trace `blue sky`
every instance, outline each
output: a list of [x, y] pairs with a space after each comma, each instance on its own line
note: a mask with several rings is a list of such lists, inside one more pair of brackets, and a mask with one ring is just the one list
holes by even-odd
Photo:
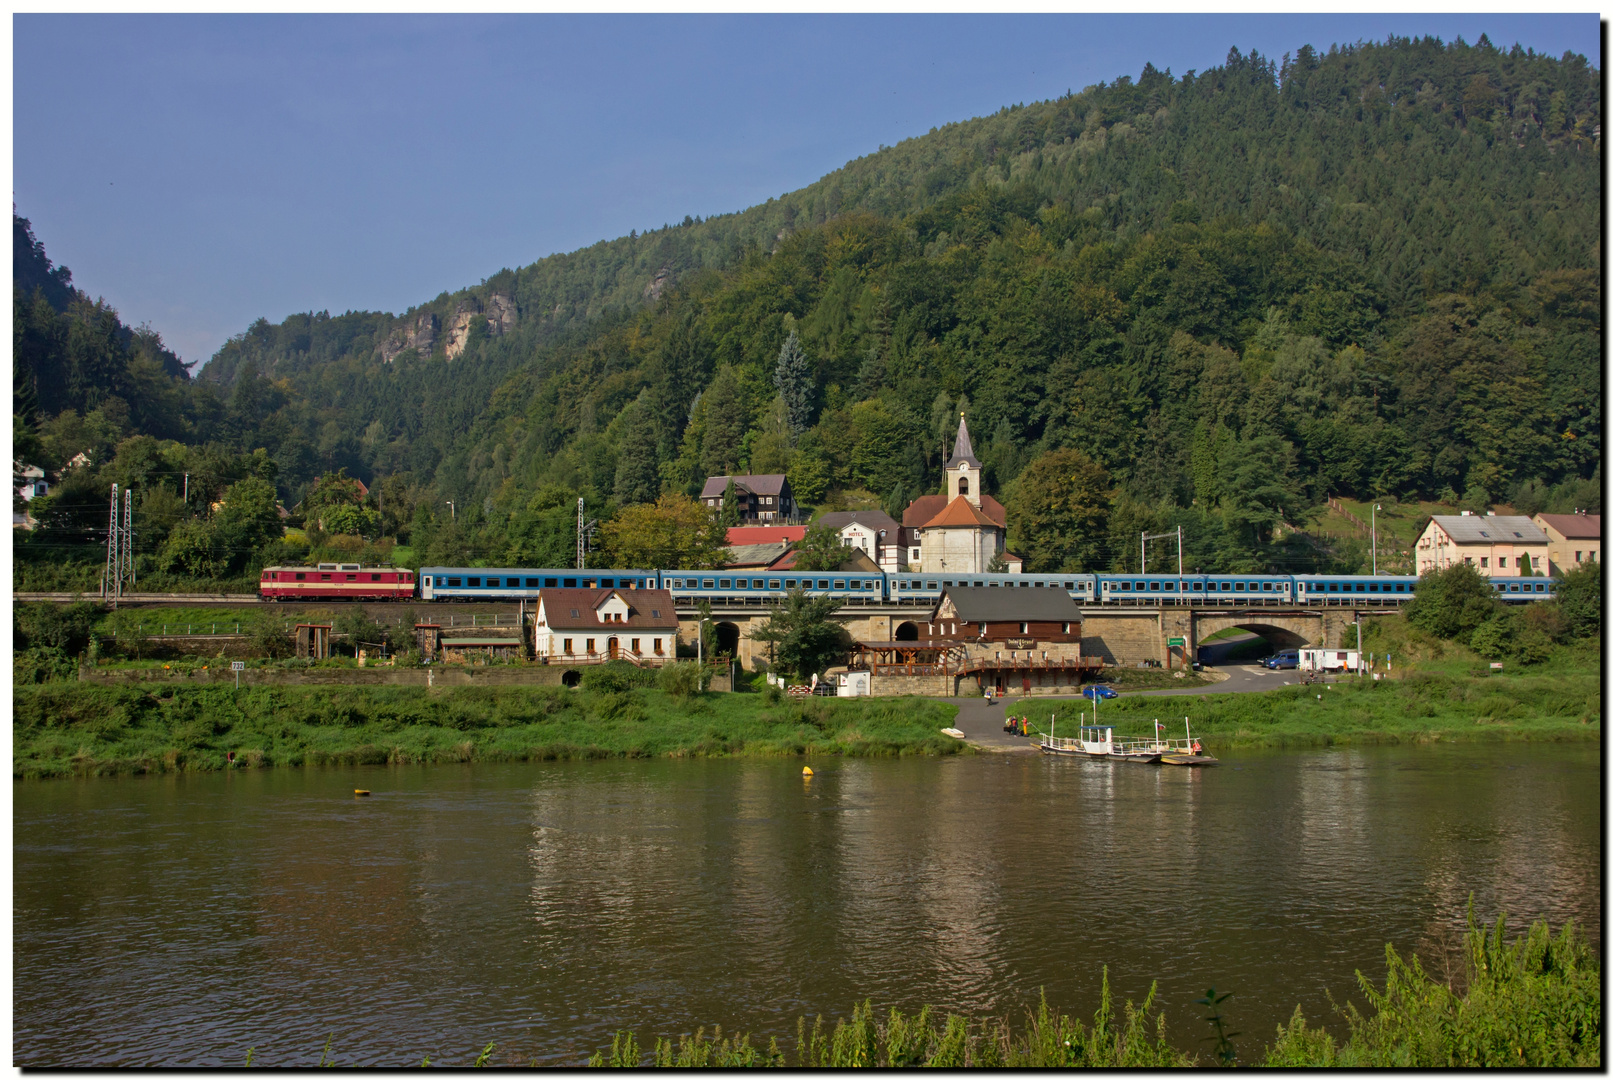
[[297, 310], [402, 309], [552, 253], [683, 219], [738, 210], [808, 184], [851, 159], [943, 124], [1139, 72], [1146, 61], [1179, 74], [1220, 64], [1231, 45], [1276, 57], [1302, 47], [1416, 34], [1521, 45], [1553, 56], [1572, 49], [1602, 67], [1597, 15], [1342, 15], [769, 16], [14, 16], [14, 201], [56, 262], [70, 266], [79, 287], [109, 300], [130, 324], [149, 323], [188, 361], [201, 361], [260, 315], [276, 321]]

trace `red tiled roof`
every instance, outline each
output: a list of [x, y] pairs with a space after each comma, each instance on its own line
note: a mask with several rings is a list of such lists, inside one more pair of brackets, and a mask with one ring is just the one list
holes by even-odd
[[1600, 515], [1566, 514], [1541, 514], [1535, 515], [1538, 521], [1551, 527], [1567, 539], [1600, 539]]
[[757, 544], [800, 541], [804, 536], [807, 528], [804, 524], [797, 526], [734, 526], [729, 528], [726, 535], [727, 543], [730, 547]]
[[[946, 507], [948, 500], [945, 494], [932, 494], [919, 497], [912, 502], [903, 513], [902, 525], [907, 528], [922, 528]], [[982, 495], [980, 510], [999, 528], [1006, 528], [1006, 514], [1002, 505], [990, 495]]]
[[939, 514], [923, 525], [924, 528], [959, 527], [981, 527], [994, 529], [1000, 527], [980, 510], [973, 506], [965, 496], [956, 496]]

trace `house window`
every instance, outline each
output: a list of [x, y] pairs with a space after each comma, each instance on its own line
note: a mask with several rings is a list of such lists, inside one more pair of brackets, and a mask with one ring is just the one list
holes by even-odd
[[1489, 563], [1488, 557], [1480, 557], [1480, 566], [1486, 568], [1488, 567]]
[[1574, 558], [1576, 563], [1582, 562], [1582, 551], [1574, 551]]
[[640, 651], [640, 639], [634, 638], [632, 641], [631, 647], [634, 654], [638, 654]]
[[595, 653], [595, 639], [590, 638], [586, 640], [586, 652], [591, 655]]
[[1062, 624], [1063, 628], [1062, 632], [1065, 634], [1070, 634], [1070, 623], [1066, 622]]
[[568, 655], [572, 654], [573, 650], [573, 639], [564, 639], [564, 652]]
[[1464, 557], [1464, 563], [1471, 565], [1473, 560], [1472, 561], [1472, 557]]
[[664, 655], [663, 648], [663, 639], [658, 637], [654, 641], [654, 650], [656, 655], [659, 656]]
[[1028, 623], [1022, 621], [1019, 625], [1021, 634], [1028, 634]]
[[969, 482], [967, 478], [960, 476], [958, 484], [958, 489], [959, 495], [967, 496], [969, 493]]
[[1498, 557], [1498, 567], [1503, 569], [1507, 567], [1507, 557]]
[[651, 617], [655, 619], [661, 619], [661, 613], [659, 609], [651, 609]]

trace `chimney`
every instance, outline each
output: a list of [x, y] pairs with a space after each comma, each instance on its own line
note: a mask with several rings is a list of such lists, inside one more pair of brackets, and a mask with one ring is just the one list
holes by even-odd
[[1461, 510], [1461, 516], [1467, 517], [1469, 516], [1473, 516], [1473, 512], [1469, 510]]

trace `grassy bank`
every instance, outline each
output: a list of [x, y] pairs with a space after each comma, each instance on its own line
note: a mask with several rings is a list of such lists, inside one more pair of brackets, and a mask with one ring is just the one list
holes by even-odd
[[612, 692], [555, 687], [443, 688], [408, 687], [234, 688], [230, 686], [106, 686], [51, 684], [15, 688], [13, 770], [17, 778], [222, 769], [231, 750], [237, 767], [404, 762], [556, 760], [611, 757], [948, 754], [966, 752], [963, 744], [938, 733], [957, 713], [947, 702], [912, 699], [778, 700], [752, 694], [709, 694], [681, 700], [651, 688]]
[[[1327, 686], [1289, 686], [1263, 693], [1121, 698], [1099, 704], [1099, 718], [1123, 736], [1151, 735], [1155, 717], [1166, 724], [1166, 734], [1176, 739], [1184, 735], [1183, 716], [1191, 718], [1193, 734], [1203, 740], [1210, 751], [1237, 746], [1281, 746], [1495, 740], [1572, 741], [1601, 739], [1601, 675], [1594, 652], [1563, 650], [1551, 662], [1515, 671], [1478, 673], [1471, 662], [1458, 658], [1430, 663], [1382, 681], [1351, 679]], [[1052, 713], [1059, 716], [1059, 730], [1074, 735], [1079, 713], [1091, 714], [1090, 704], [1032, 701], [1026, 708], [1038, 728], [1046, 730]]]

